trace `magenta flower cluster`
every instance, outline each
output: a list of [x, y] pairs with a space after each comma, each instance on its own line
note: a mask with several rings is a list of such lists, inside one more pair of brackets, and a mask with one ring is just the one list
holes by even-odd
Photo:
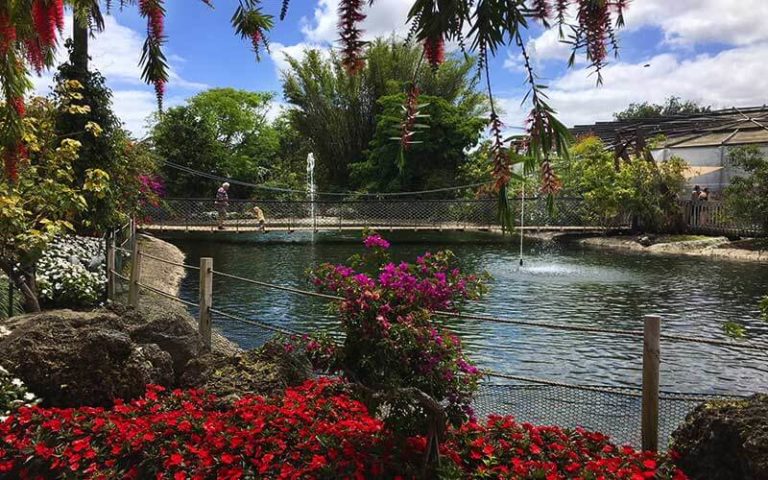
[[390, 243], [379, 234], [371, 234], [366, 237], [363, 242], [365, 247], [370, 249], [373, 248], [378, 248], [387, 249], [390, 247]]
[[481, 373], [464, 355], [459, 337], [433, 321], [432, 314], [437, 311], [456, 311], [463, 302], [480, 297], [483, 291], [483, 283], [477, 275], [462, 275], [451, 252], [425, 253], [413, 263], [391, 261], [387, 250], [391, 244], [377, 233], [364, 238], [365, 252], [350, 259], [349, 265], [323, 264], [313, 272], [313, 282], [322, 291], [344, 297], [339, 309], [347, 340], [339, 353], [338, 365], [357, 381], [375, 390], [397, 389], [415, 387], [448, 405], [449, 417], [457, 423], [472, 415], [469, 404]]

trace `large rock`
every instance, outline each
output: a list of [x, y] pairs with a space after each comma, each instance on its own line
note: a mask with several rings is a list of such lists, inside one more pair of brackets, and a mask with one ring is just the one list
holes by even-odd
[[206, 354], [190, 361], [181, 380], [182, 387], [200, 388], [224, 398], [235, 399], [247, 394], [270, 395], [288, 386], [300, 384], [312, 376], [311, 366], [289, 359], [266, 354], [257, 349], [230, 356], [217, 354]]
[[671, 448], [681, 455], [678, 465], [694, 480], [768, 480], [768, 395], [756, 395], [748, 399], [736, 401], [714, 401], [705, 403], [689, 414], [685, 422], [673, 434], [673, 442]]
[[171, 317], [146, 323], [136, 316], [122, 316], [110, 311], [80, 312], [58, 310], [17, 319], [11, 334], [0, 338], [0, 364], [22, 379], [34, 393], [43, 398], [45, 406], [110, 406], [115, 398], [131, 399], [143, 394], [150, 383], [172, 387], [181, 376], [186, 362], [199, 353], [202, 344], [199, 337], [183, 318]]

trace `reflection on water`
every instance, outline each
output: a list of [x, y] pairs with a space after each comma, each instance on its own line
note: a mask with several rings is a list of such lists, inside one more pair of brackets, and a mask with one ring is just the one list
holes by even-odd
[[[768, 270], [764, 266], [689, 257], [657, 257], [601, 252], [548, 244], [536, 244], [528, 247], [524, 266], [519, 267], [515, 245], [488, 234], [390, 234], [396, 259], [411, 259], [425, 251], [449, 248], [458, 255], [465, 270], [488, 271], [493, 277], [489, 294], [482, 300], [467, 307], [467, 311], [520, 319], [615, 328], [642, 329], [642, 315], [658, 312], [663, 318], [662, 331], [723, 338], [722, 323], [729, 320], [742, 323], [754, 339], [768, 340], [768, 324], [760, 320], [756, 301], [768, 290]], [[498, 371], [592, 384], [639, 385], [642, 343], [639, 339], [537, 329], [520, 326], [464, 320], [451, 322], [478, 364]], [[318, 234], [315, 243], [308, 243], [308, 234], [216, 235], [194, 239], [172, 240], [188, 254], [188, 262], [196, 263], [201, 256], [213, 256], [216, 270], [267, 281], [308, 288], [306, 269], [325, 261], [340, 262], [359, 250], [356, 235]], [[665, 389], [680, 391], [745, 393], [768, 388], [768, 355], [729, 348], [666, 342], [662, 343], [662, 384]], [[256, 319], [297, 329], [333, 332], [336, 325], [325, 301], [261, 289], [225, 278], [214, 278], [214, 307]], [[223, 333], [246, 348], [254, 346], [264, 338], [253, 327], [222, 319], [215, 319]], [[198, 279], [191, 275], [183, 283], [183, 296], [195, 299]]]

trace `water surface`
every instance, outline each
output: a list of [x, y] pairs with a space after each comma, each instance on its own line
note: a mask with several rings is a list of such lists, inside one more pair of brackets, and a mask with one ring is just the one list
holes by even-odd
[[[642, 315], [653, 313], [663, 315], [662, 331], [726, 339], [721, 329], [724, 321], [736, 321], [747, 327], [748, 334], [757, 341], [768, 340], [768, 323], [760, 320], [757, 302], [768, 290], [768, 268], [760, 265], [703, 258], [626, 254], [545, 243], [526, 243], [524, 267], [519, 266], [518, 244], [493, 235], [463, 233], [389, 234], [395, 259], [412, 259], [424, 252], [447, 248], [454, 250], [466, 271], [488, 271], [492, 276], [489, 295], [467, 307], [467, 311], [525, 320], [614, 328], [642, 329]], [[576, 383], [638, 386], [640, 382], [642, 340], [608, 335], [565, 332], [478, 321], [452, 320], [450, 324], [461, 336], [473, 359], [480, 365], [501, 372], [547, 378]], [[207, 234], [196, 238], [170, 239], [188, 255], [188, 263], [196, 264], [201, 256], [213, 257], [215, 270], [265, 281], [309, 289], [306, 271], [323, 261], [341, 262], [360, 249], [357, 235], [332, 233], [316, 234], [314, 244], [309, 234], [232, 234]], [[668, 390], [703, 393], [747, 393], [768, 388], [768, 354], [696, 344], [662, 342], [662, 387]], [[336, 323], [326, 301], [264, 289], [218, 276], [214, 282], [214, 307], [246, 317], [303, 331], [335, 331]], [[217, 317], [214, 324], [228, 337], [246, 348], [258, 346], [266, 336], [256, 327]], [[183, 281], [182, 294], [187, 299], [196, 300], [198, 279], [192, 274]]]

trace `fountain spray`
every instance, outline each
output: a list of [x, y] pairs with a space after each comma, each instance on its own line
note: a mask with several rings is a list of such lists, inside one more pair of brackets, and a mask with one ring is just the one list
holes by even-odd
[[312, 238], [314, 241], [314, 235], [316, 228], [316, 215], [315, 204], [316, 188], [314, 175], [315, 163], [315, 159], [313, 153], [309, 153], [307, 157], [307, 191], [310, 204], [310, 213], [312, 221]]

